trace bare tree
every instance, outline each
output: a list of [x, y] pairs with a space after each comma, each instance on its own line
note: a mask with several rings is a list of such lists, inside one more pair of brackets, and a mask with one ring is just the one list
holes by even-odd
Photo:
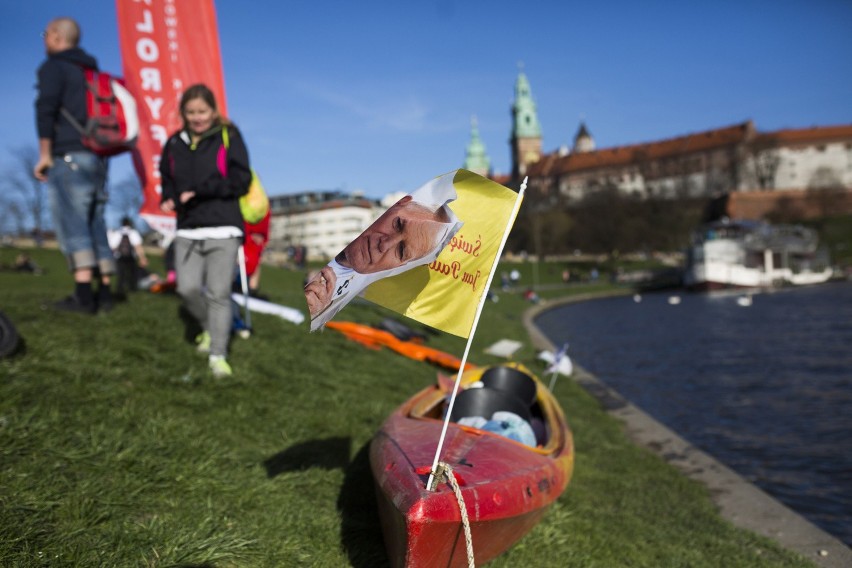
[[[22, 146], [10, 150], [17, 163], [17, 167], [9, 167], [2, 180], [7, 203], [17, 201], [20, 213], [16, 216], [20, 230], [25, 221], [30, 221], [37, 242], [39, 242], [44, 230], [45, 213], [47, 206], [46, 191], [45, 184], [35, 179], [32, 174], [34, 167], [38, 160], [38, 152], [33, 146]], [[23, 223], [20, 217], [21, 213], [25, 218]]]
[[704, 169], [703, 173], [704, 189], [704, 195], [708, 197], [717, 197], [729, 192], [732, 190], [730, 177], [726, 171], [724, 160], [722, 155], [718, 152], [711, 151], [705, 154], [703, 161]]
[[544, 212], [541, 216], [541, 231], [538, 236], [539, 240], [538, 244], [541, 255], [562, 253], [569, 249], [570, 243], [569, 239], [570, 231], [574, 221], [568, 213], [561, 207], [556, 207], [552, 209]]
[[800, 221], [804, 218], [804, 213], [800, 205], [793, 199], [788, 196], [783, 195], [777, 199], [772, 210], [769, 211], [766, 216], [769, 221], [773, 223], [792, 223]]
[[816, 169], [808, 182], [807, 200], [816, 210], [819, 217], [824, 218], [842, 211], [842, 204], [845, 198], [846, 190], [836, 172], [831, 168], [823, 166]]
[[553, 183], [550, 178], [531, 179], [530, 186], [527, 191], [518, 217], [511, 231], [507, 244], [508, 249], [517, 252], [524, 251], [537, 254], [541, 252], [541, 212], [547, 209], [549, 203], [557, 199]]
[[571, 212], [574, 222], [570, 228], [573, 246], [585, 251], [606, 253], [612, 256], [619, 250], [631, 250], [631, 227], [630, 211], [633, 200], [622, 195], [615, 185], [605, 185], [590, 192]]
[[0, 195], [0, 233], [11, 233], [21, 235], [26, 232], [25, 214], [20, 203], [14, 199], [8, 196]]

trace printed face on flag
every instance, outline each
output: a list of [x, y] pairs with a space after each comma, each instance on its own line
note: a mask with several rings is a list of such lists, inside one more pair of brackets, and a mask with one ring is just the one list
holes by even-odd
[[434, 261], [399, 275], [376, 282], [363, 292], [366, 299], [434, 328], [463, 337], [469, 337], [478, 307], [488, 288], [503, 240], [513, 224], [521, 199], [517, 193], [493, 181], [466, 170], [457, 170], [438, 179], [452, 182], [457, 198], [449, 206], [464, 225]]
[[413, 200], [412, 195], [407, 195], [392, 206], [369, 227], [341, 251], [335, 259], [337, 263], [360, 274], [370, 274], [395, 268], [424, 257], [440, 243], [439, 237], [443, 234], [450, 219], [444, 208], [440, 207], [434, 210]]
[[448, 205], [456, 196], [451, 180], [439, 183], [442, 178], [437, 178], [416, 191], [402, 198], [389, 208], [364, 231], [350, 243], [326, 266], [313, 277], [305, 287], [305, 296], [311, 317], [311, 331], [315, 330], [328, 321], [353, 298], [375, 281], [392, 276], [433, 261], [462, 225]]

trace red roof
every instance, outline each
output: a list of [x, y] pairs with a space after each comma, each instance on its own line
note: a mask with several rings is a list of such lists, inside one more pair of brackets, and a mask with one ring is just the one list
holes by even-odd
[[527, 168], [531, 177], [554, 175], [583, 170], [626, 165], [646, 160], [657, 160], [666, 157], [730, 146], [744, 141], [753, 131], [753, 124], [750, 121], [719, 129], [648, 143], [607, 148], [588, 152], [574, 153], [561, 156], [557, 153], [549, 154]]
[[529, 177], [543, 177], [603, 168], [624, 166], [649, 160], [655, 160], [687, 154], [729, 147], [754, 139], [790, 145], [810, 143], [828, 142], [845, 139], [852, 141], [852, 125], [791, 129], [765, 133], [756, 133], [752, 120], [727, 127], [687, 135], [655, 142], [606, 148], [594, 151], [561, 155], [557, 152], [545, 155], [537, 162], [528, 166]]
[[510, 174], [497, 174], [490, 177], [491, 180], [497, 183], [505, 186], [510, 183], [512, 179]]
[[816, 127], [801, 129], [786, 129], [760, 134], [758, 138], [767, 138], [776, 142], [789, 145], [803, 144], [824, 143], [839, 140], [848, 140], [852, 141], [852, 125], [838, 125], [840, 126]]

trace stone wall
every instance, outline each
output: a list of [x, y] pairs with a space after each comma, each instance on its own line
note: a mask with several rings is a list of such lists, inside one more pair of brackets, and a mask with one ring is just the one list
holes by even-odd
[[729, 194], [726, 209], [730, 218], [759, 220], [774, 217], [787, 221], [807, 219], [836, 215], [852, 214], [852, 189], [834, 189], [830, 190], [797, 190], [736, 192]]

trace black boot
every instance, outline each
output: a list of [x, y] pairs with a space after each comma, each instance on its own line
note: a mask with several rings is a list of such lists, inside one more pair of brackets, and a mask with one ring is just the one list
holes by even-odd
[[76, 283], [75, 288], [75, 293], [53, 304], [54, 308], [59, 310], [73, 312], [89, 314], [94, 314], [97, 308], [94, 300], [90, 283]]
[[112, 310], [114, 306], [114, 299], [109, 285], [101, 284], [98, 290], [97, 303], [97, 309], [102, 312], [106, 313]]

